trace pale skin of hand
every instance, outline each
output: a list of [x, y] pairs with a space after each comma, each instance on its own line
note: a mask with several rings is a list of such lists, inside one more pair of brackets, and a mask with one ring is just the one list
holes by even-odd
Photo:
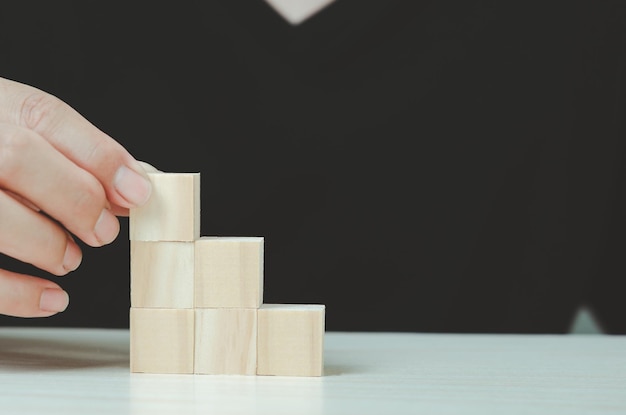
[[[0, 252], [57, 276], [62, 276], [78, 268], [82, 259], [81, 249], [76, 242], [76, 237], [93, 248], [114, 242], [120, 230], [118, 216], [127, 216], [130, 208], [141, 206], [150, 198], [151, 186], [146, 171], [156, 170], [149, 165], [136, 160], [123, 146], [97, 128], [67, 104], [50, 94], [28, 85], [0, 78]], [[0, 269], [0, 314], [21, 317], [47, 317], [65, 310], [69, 303], [69, 296], [59, 285], [50, 280]]]

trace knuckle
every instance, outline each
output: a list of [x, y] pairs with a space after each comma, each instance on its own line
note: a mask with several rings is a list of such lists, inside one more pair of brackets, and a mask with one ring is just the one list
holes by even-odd
[[19, 116], [20, 124], [29, 129], [39, 132], [53, 132], [58, 122], [62, 117], [58, 114], [62, 114], [64, 109], [64, 103], [56, 97], [42, 91], [36, 91], [31, 94], [26, 96], [23, 100], [20, 107]]
[[5, 181], [10, 180], [15, 177], [23, 166], [21, 160], [22, 156], [27, 153], [27, 148], [29, 144], [29, 140], [15, 129], [0, 131], [0, 179]]
[[85, 156], [85, 160], [87, 164], [96, 164], [100, 161], [107, 158], [107, 155], [109, 155], [106, 140], [102, 139], [96, 139], [89, 148], [88, 152]]

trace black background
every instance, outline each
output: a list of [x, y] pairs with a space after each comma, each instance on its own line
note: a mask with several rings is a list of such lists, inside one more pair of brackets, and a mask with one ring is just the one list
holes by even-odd
[[[201, 172], [202, 235], [265, 236], [265, 302], [327, 304], [327, 330], [502, 332], [566, 332], [579, 305], [588, 305], [599, 315], [607, 332], [625, 332], [623, 243], [624, 219], [625, 18], [622, 1], [444, 1], [340, 0], [300, 26], [290, 26], [261, 0], [205, 2], [14, 2], [3, 4], [0, 16], [0, 76], [33, 85], [60, 97], [139, 158], [166, 172]], [[85, 247], [82, 267], [58, 281], [72, 296], [66, 312], [46, 319], [0, 318], [0, 324], [102, 327], [128, 327], [129, 253], [127, 218], [122, 218], [122, 233], [113, 244], [98, 249]], [[4, 257], [0, 266], [55, 278]]]

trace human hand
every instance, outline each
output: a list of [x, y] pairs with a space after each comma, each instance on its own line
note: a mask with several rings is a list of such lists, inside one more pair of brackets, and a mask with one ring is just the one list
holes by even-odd
[[[151, 185], [142, 165], [117, 142], [93, 125], [72, 108], [57, 98], [36, 88], [0, 77], [0, 252], [57, 276], [62, 276], [76, 269], [81, 264], [82, 254], [74, 236], [93, 247], [109, 244], [117, 237], [120, 227], [117, 216], [127, 216], [130, 208], [140, 206], [148, 200], [151, 192]], [[22, 317], [46, 317], [65, 310], [69, 302], [68, 294], [57, 284], [49, 280], [0, 269], [0, 314]]]

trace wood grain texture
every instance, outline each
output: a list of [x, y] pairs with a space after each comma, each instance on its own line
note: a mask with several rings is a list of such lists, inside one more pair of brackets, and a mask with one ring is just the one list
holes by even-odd
[[195, 241], [195, 308], [257, 308], [263, 303], [263, 281], [264, 237], [218, 237], [204, 236]]
[[324, 364], [323, 350], [324, 346], [325, 318], [325, 305], [271, 304], [265, 304], [258, 310], [257, 363], [257, 375], [293, 376], [322, 376]]
[[194, 311], [190, 309], [170, 309], [136, 308], [130, 308], [130, 371], [145, 373], [189, 374], [194, 372]]
[[194, 242], [148, 241], [140, 241], [130, 240], [130, 251], [131, 307], [148, 308], [193, 308], [194, 298]]
[[129, 217], [129, 240], [152, 241], [193, 241], [200, 237], [200, 173], [169, 173], [159, 172], [157, 173], [148, 173], [152, 183], [152, 194], [147, 204], [139, 208], [130, 209]]
[[241, 308], [217, 308], [213, 309], [195, 309], [195, 373], [201, 374], [256, 375], [256, 364], [257, 310]]

